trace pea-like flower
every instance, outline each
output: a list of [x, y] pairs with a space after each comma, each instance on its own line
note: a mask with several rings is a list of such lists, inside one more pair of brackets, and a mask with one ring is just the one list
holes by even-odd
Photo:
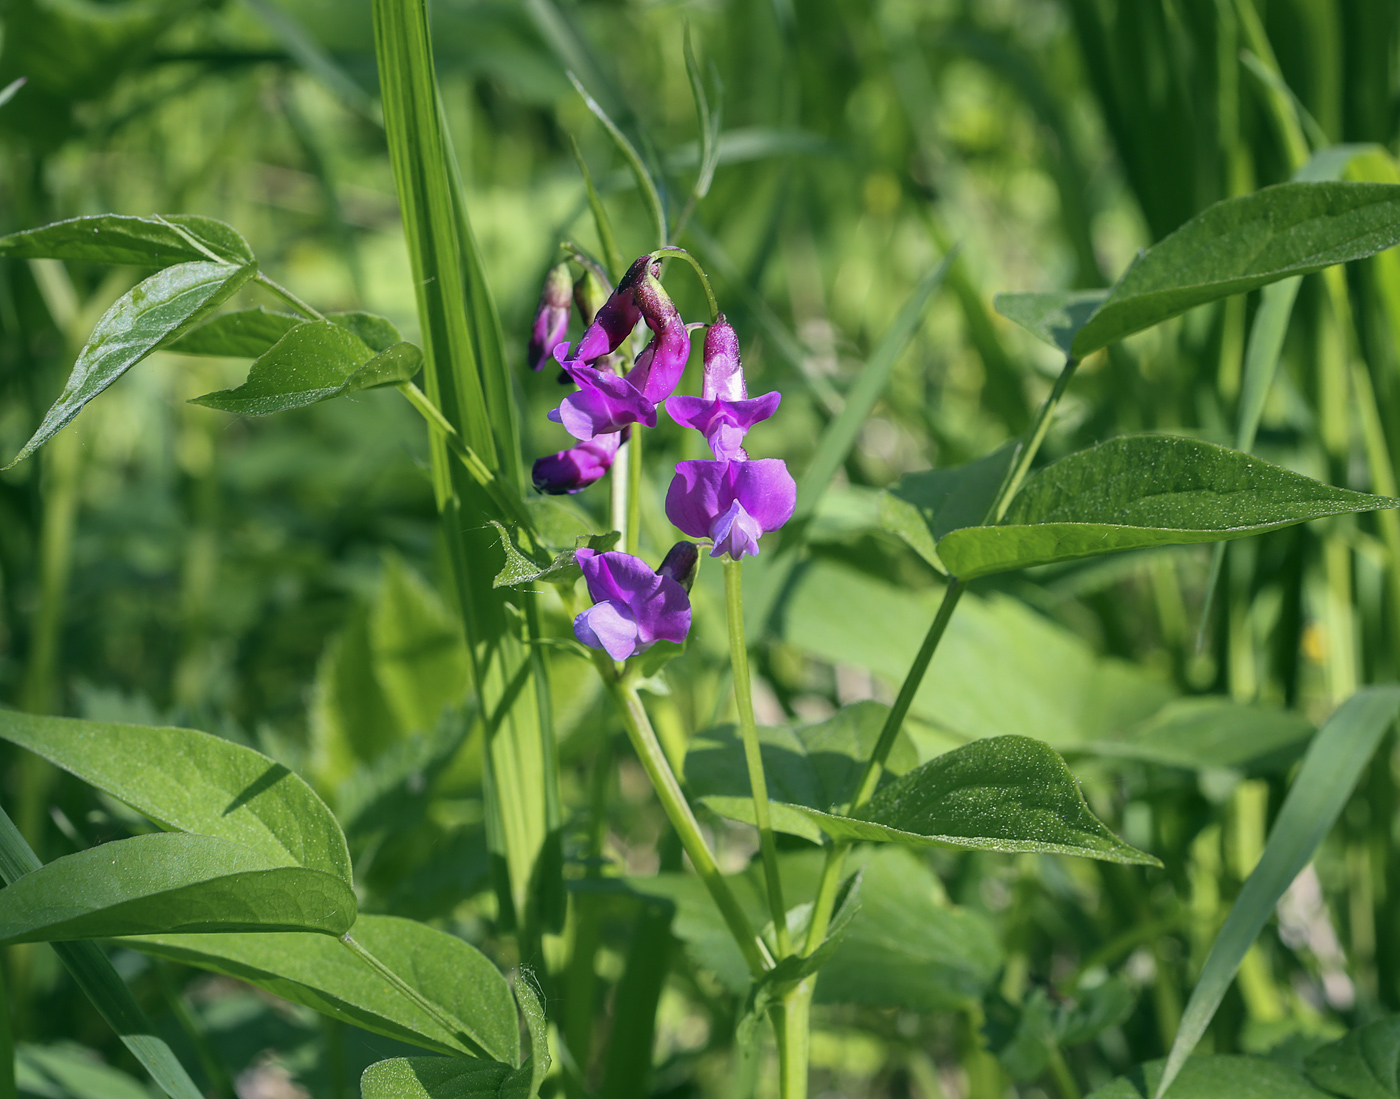
[[748, 456], [742, 445], [745, 434], [755, 424], [772, 416], [781, 402], [781, 394], [775, 391], [749, 400], [735, 331], [721, 313], [707, 331], [704, 344], [704, 369], [701, 397], [673, 396], [666, 403], [666, 411], [678, 424], [701, 431], [717, 460], [746, 460]]
[[794, 513], [797, 488], [782, 459], [764, 459], [753, 461], [700, 460], [679, 462], [666, 498], [666, 512], [672, 523], [689, 536], [713, 540], [712, 556], [728, 555], [735, 560], [759, 553], [758, 538], [781, 527]]
[[626, 432], [601, 435], [581, 442], [571, 448], [536, 460], [531, 471], [534, 487], [541, 492], [555, 495], [576, 493], [601, 479], [611, 467]]
[[573, 291], [567, 262], [550, 269], [544, 284], [532, 327], [527, 356], [529, 368], [538, 371], [557, 346], [565, 343]]
[[659, 266], [649, 253], [638, 258], [625, 274], [614, 291], [592, 319], [574, 351], [573, 360], [589, 362], [614, 352], [631, 333], [642, 315], [634, 290], [643, 277], [659, 273]]
[[595, 605], [578, 615], [574, 623], [575, 636], [584, 645], [605, 651], [618, 662], [645, 651], [660, 640], [682, 643], [689, 632], [691, 617], [690, 600], [685, 589], [665, 563], [660, 574], [634, 555], [613, 551], [600, 553], [587, 548], [576, 551], [576, 559]]

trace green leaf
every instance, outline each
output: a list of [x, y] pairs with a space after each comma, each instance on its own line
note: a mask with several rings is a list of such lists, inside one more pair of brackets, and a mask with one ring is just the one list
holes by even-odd
[[528, 1084], [507, 1089], [504, 1085], [513, 1072], [509, 1065], [442, 1057], [413, 1057], [384, 1060], [371, 1065], [363, 1073], [360, 1083], [362, 1099], [527, 1099]]
[[604, 553], [614, 548], [620, 537], [619, 532], [579, 537], [577, 548], [559, 553], [548, 561], [542, 553], [526, 553], [518, 544], [518, 532], [494, 520], [487, 519], [501, 536], [501, 547], [505, 554], [505, 563], [493, 580], [493, 587], [530, 587], [542, 581], [571, 587], [583, 575], [576, 561], [576, 550], [585, 547]]
[[1396, 1099], [1400, 1094], [1400, 1016], [1390, 1015], [1362, 1026], [1339, 1039], [1311, 1053], [1304, 1061], [1304, 1071], [1314, 1084], [1345, 1099]]
[[321, 871], [271, 864], [257, 851], [218, 837], [169, 833], [154, 833], [116, 841], [58, 859], [0, 889], [0, 942], [9, 943], [99, 938], [167, 932], [270, 931], [317, 931], [332, 935], [344, 934], [355, 920], [355, 896], [344, 879]]
[[1023, 736], [1001, 736], [964, 745], [909, 772], [878, 791], [855, 818], [802, 809], [829, 836], [843, 841], [900, 842], [923, 846], [966, 848], [1002, 852], [1039, 852], [1077, 855], [1122, 863], [1160, 865], [1159, 860], [1120, 841], [1090, 811], [1064, 761], [1047, 745]]
[[1217, 698], [1185, 698], [1171, 702], [1151, 718], [1084, 744], [1080, 750], [1088, 754], [1144, 761], [1189, 769], [1262, 767], [1296, 758], [1297, 747], [1314, 732], [1314, 726], [1299, 714], [1263, 705], [1250, 705]]
[[300, 866], [332, 874], [350, 884], [352, 870], [344, 836], [329, 809], [300, 777], [255, 750], [205, 733], [184, 729], [95, 722], [0, 711], [0, 737], [30, 750], [129, 805], [164, 828], [231, 840], [255, 852], [267, 865]]
[[253, 363], [247, 380], [238, 388], [197, 396], [191, 403], [247, 415], [264, 415], [303, 407], [346, 394], [383, 385], [397, 384], [411, 380], [422, 369], [422, 352], [413, 345], [401, 342], [376, 355], [364, 340], [333, 320], [303, 322], [288, 330], [273, 346]]
[[183, 354], [251, 358], [258, 358], [291, 329], [304, 322], [304, 318], [290, 313], [269, 310], [262, 306], [219, 314], [191, 330], [167, 345], [166, 349]]
[[515, 1095], [524, 1084], [526, 1090], [522, 1093], [522, 1099], [535, 1099], [551, 1064], [551, 1057], [548, 1044], [546, 1020], [542, 1003], [543, 994], [532, 971], [522, 966], [517, 972], [514, 988], [515, 996], [530, 1039], [530, 1057], [507, 1081], [503, 1091]]
[[[760, 727], [759, 732], [761, 753], [771, 802], [772, 828], [821, 843], [823, 832], [806, 814], [790, 806], [797, 805], [833, 812], [851, 798], [867, 759], [879, 737], [889, 706], [867, 700], [844, 708], [827, 721], [791, 729], [784, 727]], [[734, 725], [711, 729], [692, 740], [686, 757], [684, 770], [688, 791], [713, 811], [728, 818], [754, 824], [753, 801], [742, 740]], [[917, 755], [906, 737], [900, 736], [890, 754], [887, 770], [893, 775], [903, 774], [917, 764]]]
[[1083, 291], [1058, 291], [996, 294], [992, 303], [998, 313], [1024, 328], [1040, 339], [1070, 356], [1075, 337], [1106, 299], [1110, 291], [1098, 289]]
[[150, 277], [126, 293], [103, 315], [77, 359], [62, 393], [47, 413], [41, 426], [7, 467], [13, 466], [45, 443], [80, 412], [83, 406], [106, 389], [130, 368], [159, 347], [172, 340], [224, 302], [255, 274], [257, 268], [251, 264], [240, 267], [225, 263], [189, 262], [170, 267]]
[[74, 218], [0, 238], [0, 256], [31, 259], [42, 258], [166, 268], [183, 262], [216, 260], [242, 267], [255, 264], [255, 256], [245, 239], [231, 226], [210, 218], [193, 215], [174, 215], [145, 217], [107, 214]]
[[986, 456], [963, 466], [908, 474], [880, 495], [879, 516], [881, 527], [902, 539], [932, 566], [943, 572], [947, 571], [937, 553], [936, 543], [952, 530], [981, 525], [987, 518], [996, 495], [1009, 472], [1018, 450], [1017, 443], [1008, 443]]
[[15, 1048], [15, 1081], [24, 1095], [48, 1099], [151, 1099], [151, 1092], [128, 1074], [106, 1066], [89, 1050], [73, 1042], [44, 1046], [22, 1043]]
[[1070, 353], [1078, 359], [1121, 339], [1205, 303], [1380, 252], [1400, 243], [1400, 185], [1344, 182], [1288, 182], [1214, 204], [1141, 255], [1112, 289], [1107, 299], [1074, 336]]
[[153, 955], [245, 980], [291, 1001], [372, 1032], [441, 1052], [478, 1053], [514, 1065], [520, 1058], [518, 1017], [508, 984], [483, 953], [456, 936], [414, 920], [365, 913], [354, 924], [353, 939], [457, 1024], [455, 1032], [449, 1031], [420, 1006], [402, 994], [344, 944], [325, 936], [288, 933], [205, 935], [162, 935], [125, 939], [123, 944]]
[[1289, 884], [1307, 864], [1333, 824], [1382, 737], [1395, 720], [1400, 706], [1400, 687], [1370, 687], [1357, 692], [1336, 710], [1313, 740], [1277, 816], [1262, 857], [1246, 881], [1214, 943], [1186, 1007], [1159, 1086], [1154, 1094], [1159, 1098], [1182, 1067], [1209, 1024], [1245, 956]]
[[1014, 1080], [1024, 1082], [1035, 1080], [1045, 1072], [1056, 1050], [1080, 1044], [1126, 1021], [1135, 1006], [1136, 998], [1132, 990], [1121, 979], [1109, 978], [1070, 999], [1054, 997], [1045, 988], [1033, 987], [1018, 1006], [1010, 1003], [994, 990], [988, 997], [986, 1031], [989, 1046]]
[[[1334, 1099], [1309, 1084], [1300, 1072], [1277, 1061], [1242, 1056], [1202, 1055], [1188, 1061], [1170, 1091], [1171, 1099]], [[1095, 1090], [1085, 1099], [1144, 1099], [1161, 1093], [1160, 1081], [1163, 1077], [1163, 1062], [1159, 1060], [1140, 1066], [1131, 1073]]]
[[937, 543], [937, 553], [954, 575], [967, 579], [1019, 568], [1077, 559], [1134, 548], [1226, 540], [1275, 529], [1326, 516], [1400, 507], [1400, 500], [1333, 487], [1246, 454], [1203, 441], [1178, 436], [1144, 435], [1113, 439], [1055, 462], [1028, 479], [999, 525], [955, 529]]

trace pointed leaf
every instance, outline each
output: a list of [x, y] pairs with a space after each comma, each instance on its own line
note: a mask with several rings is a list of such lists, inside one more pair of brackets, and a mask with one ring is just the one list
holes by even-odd
[[384, 1060], [371, 1065], [363, 1073], [360, 1083], [362, 1099], [528, 1099], [528, 1082], [507, 1089], [504, 1085], [507, 1078], [514, 1075], [510, 1066], [498, 1063], [441, 1057], [413, 1057]]
[[1246, 954], [1287, 887], [1306, 865], [1332, 826], [1384, 734], [1395, 721], [1400, 705], [1400, 687], [1371, 687], [1357, 692], [1337, 709], [1315, 737], [1281, 807], [1260, 860], [1245, 883], [1211, 949], [1183, 1015], [1156, 1096], [1165, 1092], [1208, 1026]]
[[170, 267], [146, 279], [120, 298], [101, 318], [78, 357], [61, 395], [49, 410], [38, 430], [10, 463], [11, 467], [42, 445], [78, 414], [86, 403], [97, 396], [140, 360], [182, 333], [232, 295], [256, 273], [256, 267], [206, 262], [189, 262]]
[[1015, 443], [1008, 443], [982, 458], [962, 466], [946, 469], [936, 469], [904, 475], [897, 484], [880, 494], [879, 513], [881, 527], [902, 539], [930, 564], [942, 572], [948, 572], [937, 553], [937, 541], [953, 530], [983, 524], [1015, 458], [1018, 448]]
[[145, 217], [107, 214], [75, 218], [0, 238], [0, 256], [19, 258], [46, 258], [164, 268], [177, 263], [215, 259], [241, 267], [256, 262], [250, 246], [234, 228], [214, 219], [193, 215], [174, 215]]
[[826, 834], [838, 840], [907, 843], [920, 846], [953, 847], [1005, 852], [1040, 852], [1077, 855], [1117, 862], [1160, 866], [1159, 860], [1119, 840], [1091, 813], [1063, 759], [1045, 744], [1023, 736], [1002, 736], [967, 744], [909, 772], [878, 791], [856, 818], [802, 809]]
[[360, 336], [331, 320], [303, 322], [290, 329], [252, 364], [247, 380], [238, 388], [197, 396], [192, 403], [246, 415], [265, 415], [310, 405], [351, 392], [410, 380], [422, 367], [421, 351], [409, 343], [398, 343], [377, 355]]
[[157, 833], [112, 842], [58, 859], [0, 889], [0, 943], [73, 940], [166, 932], [269, 931], [317, 931], [332, 935], [344, 934], [355, 920], [355, 896], [344, 879], [316, 870], [270, 864], [259, 852], [219, 837]]
[[258, 358], [291, 329], [304, 322], [304, 318], [290, 313], [269, 310], [262, 306], [220, 314], [190, 330], [167, 346], [167, 350], [183, 354], [249, 358]]
[[450, 1032], [430, 1014], [396, 989], [354, 952], [330, 937], [290, 933], [206, 935], [165, 934], [128, 939], [123, 943], [143, 952], [248, 981], [286, 999], [378, 1034], [442, 1052], [479, 1054], [514, 1064], [520, 1057], [518, 1017], [508, 984], [487, 957], [463, 939], [414, 920], [365, 914], [354, 923], [353, 939], [458, 1025]]
[[577, 548], [556, 554], [552, 560], [545, 560], [546, 554], [528, 554], [519, 546], [515, 531], [494, 520], [488, 520], [501, 536], [501, 546], [505, 553], [505, 563], [493, 580], [493, 587], [529, 587], [540, 582], [572, 586], [583, 574], [576, 562], [576, 549], [589, 548], [602, 552], [614, 549], [620, 537], [619, 532], [581, 537]]
[[1097, 289], [1084, 291], [1057, 291], [996, 294], [992, 303], [998, 313], [1024, 328], [1040, 339], [1070, 356], [1076, 335], [1108, 297], [1108, 290]]
[[1400, 500], [1333, 487], [1238, 451], [1186, 437], [1145, 435], [1114, 439], [1059, 460], [1028, 479], [999, 525], [964, 528], [947, 534], [937, 545], [937, 553], [956, 576], [967, 579], [1017, 568], [1077, 559], [1132, 548], [1227, 540], [1327, 516], [1400, 507]]
[[1311, 1053], [1304, 1061], [1304, 1072], [1314, 1084], [1345, 1099], [1396, 1099], [1400, 1094], [1400, 1015], [1390, 1015], [1362, 1026], [1341, 1038]]
[[300, 777], [255, 750], [195, 730], [95, 722], [0, 711], [0, 737], [35, 753], [133, 807], [164, 828], [226, 838], [254, 851], [269, 865], [303, 866], [351, 881], [350, 861], [343, 834], [330, 810]]

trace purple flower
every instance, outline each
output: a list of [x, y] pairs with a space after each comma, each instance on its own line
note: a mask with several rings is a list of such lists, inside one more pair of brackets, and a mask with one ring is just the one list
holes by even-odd
[[635, 290], [635, 297], [642, 315], [654, 336], [628, 376], [634, 387], [654, 403], [659, 403], [671, 395], [683, 374], [690, 350], [690, 333], [676, 306], [656, 276], [649, 272], [639, 280]]
[[643, 314], [634, 293], [637, 284], [645, 277], [659, 273], [659, 266], [651, 254], [640, 257], [632, 264], [614, 291], [592, 319], [587, 329], [574, 349], [573, 359], [589, 362], [615, 351], [633, 330]]
[[672, 523], [689, 536], [713, 539], [712, 557], [727, 553], [736, 560], [759, 552], [758, 541], [762, 534], [778, 529], [793, 515], [797, 488], [782, 459], [765, 459], [754, 461], [687, 461], [679, 462], [666, 499], [666, 512]]
[[577, 493], [602, 478], [609, 471], [625, 432], [607, 434], [586, 440], [567, 450], [538, 459], [533, 465], [532, 476], [534, 487], [542, 493], [557, 495]]
[[574, 360], [565, 360], [563, 347], [555, 348], [555, 356], [568, 376], [580, 386], [579, 390], [565, 398], [558, 408], [548, 413], [548, 418], [563, 425], [572, 435], [581, 440], [588, 440], [597, 436], [617, 432], [629, 424], [639, 423], [652, 428], [656, 423], [656, 405], [633, 385], [631, 378], [641, 367], [647, 353], [639, 357], [638, 366], [627, 376], [621, 377]]
[[753, 425], [772, 416], [781, 401], [781, 393], [773, 392], [754, 399], [748, 399], [737, 336], [721, 313], [707, 331], [704, 346], [704, 371], [701, 397], [675, 396], [666, 402], [667, 413], [679, 424], [700, 431], [708, 441], [716, 460], [748, 460], [742, 445], [744, 436]]
[[689, 598], [681, 584], [668, 575], [660, 575], [635, 556], [616, 551], [601, 553], [587, 548], [576, 551], [576, 557], [595, 605], [579, 615], [574, 622], [575, 637], [584, 645], [605, 651], [615, 660], [621, 661], [646, 650], [659, 640], [681, 643], [688, 633], [691, 617]]
[[537, 371], [541, 369], [546, 358], [551, 355], [557, 345], [564, 343], [569, 319], [572, 291], [568, 265], [562, 262], [548, 273], [542, 292], [532, 328], [527, 357], [529, 368]]

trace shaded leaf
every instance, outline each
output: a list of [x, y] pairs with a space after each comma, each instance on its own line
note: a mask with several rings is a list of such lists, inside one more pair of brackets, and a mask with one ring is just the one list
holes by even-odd
[[1400, 1016], [1390, 1015], [1362, 1026], [1339, 1039], [1311, 1053], [1304, 1061], [1304, 1072], [1314, 1084], [1345, 1099], [1396, 1099], [1400, 1094]]
[[371, 1065], [363, 1073], [360, 1083], [362, 1099], [527, 1099], [529, 1085], [505, 1087], [506, 1079], [514, 1075], [509, 1065], [444, 1057], [413, 1057], [384, 1060]]
[[[761, 752], [770, 795], [772, 828], [821, 843], [823, 832], [806, 814], [790, 806], [797, 805], [834, 812], [852, 796], [867, 759], [876, 744], [889, 707], [868, 700], [848, 706], [824, 722], [794, 728], [762, 726], [759, 730]], [[685, 779], [690, 794], [724, 817], [754, 824], [752, 795], [743, 743], [736, 727], [731, 725], [708, 730], [692, 740], [685, 761]], [[918, 756], [906, 737], [900, 736], [890, 754], [887, 770], [896, 776], [917, 765]]]
[[254, 750], [205, 733], [186, 729], [105, 723], [0, 711], [0, 736], [31, 751], [136, 809], [164, 828], [229, 839], [257, 853], [265, 864], [308, 867], [351, 881], [350, 861], [343, 834], [331, 811], [299, 776]]
[[411, 380], [422, 367], [422, 353], [415, 345], [400, 342], [377, 354], [363, 339], [333, 320], [303, 322], [292, 328], [253, 363], [246, 381], [239, 387], [195, 397], [191, 403], [247, 415], [263, 415], [303, 407], [349, 393]]
[[1370, 687], [1357, 692], [1336, 710], [1313, 740], [1280, 810], [1261, 858], [1246, 881], [1212, 947], [1186, 1007], [1156, 1095], [1160, 1096], [1189, 1056], [1209, 1024], [1245, 956], [1289, 884], [1307, 864], [1333, 824], [1382, 737], [1395, 721], [1400, 705], [1400, 687]]
[[1069, 356], [1076, 335], [1108, 297], [1109, 291], [1098, 289], [1082, 291], [1058, 291], [996, 294], [992, 304], [997, 312]]
[[112, 842], [58, 859], [0, 889], [0, 942], [9, 943], [99, 938], [164, 932], [271, 931], [318, 931], [333, 935], [343, 934], [355, 920], [356, 898], [344, 880], [322, 871], [270, 864], [259, 852], [219, 837], [166, 833], [155, 833]]
[[458, 1033], [448, 1032], [433, 1016], [397, 990], [344, 944], [332, 938], [302, 934], [159, 935], [129, 939], [123, 944], [154, 955], [248, 981], [290, 1001], [378, 1034], [443, 1052], [484, 1052], [487, 1056], [514, 1064], [519, 1058], [519, 1029], [515, 1005], [506, 981], [486, 957], [462, 939], [414, 920], [366, 913], [354, 923], [353, 939], [458, 1024]]
[[[1205, 1055], [1191, 1058], [1185, 1065], [1170, 1093], [1171, 1099], [1321, 1099], [1333, 1099], [1314, 1087], [1296, 1070], [1276, 1061], [1244, 1056]], [[1160, 1093], [1163, 1064], [1160, 1060], [1145, 1064], [1091, 1093], [1086, 1099], [1144, 1099]]]
[[879, 511], [880, 524], [887, 531], [901, 538], [931, 565], [946, 574], [947, 570], [938, 556], [936, 545], [939, 539], [956, 529], [981, 525], [987, 518], [995, 498], [1010, 469], [1018, 450], [1017, 443], [1008, 443], [982, 458], [963, 466], [946, 469], [936, 469], [905, 475], [892, 487], [880, 494]]
[[232, 227], [220, 221], [196, 215], [136, 216], [105, 214], [75, 218], [0, 237], [0, 256], [29, 259], [42, 258], [154, 267], [164, 267], [191, 261], [217, 260], [240, 266], [255, 264], [255, 256], [245, 239]]
[[849, 841], [891, 841], [927, 846], [968, 848], [1002, 852], [1039, 852], [1077, 855], [1124, 863], [1160, 865], [1157, 859], [1119, 840], [1091, 813], [1062, 758], [1045, 744], [1023, 736], [1005, 736], [974, 742], [939, 757], [898, 778], [875, 794], [856, 819], [802, 808], [831, 838]]
[[1133, 548], [1225, 540], [1288, 526], [1326, 516], [1400, 507], [1400, 500], [1333, 487], [1238, 451], [1186, 437], [1145, 434], [1114, 439], [1059, 460], [1031, 477], [1012, 501], [1001, 524], [957, 529], [938, 542], [937, 553], [957, 577], [969, 579], [1007, 570], [1076, 559]]
[[1188, 768], [1244, 768], [1251, 765], [1264, 766], [1296, 758], [1297, 749], [1315, 730], [1302, 715], [1260, 704], [1245, 704], [1217, 698], [1185, 698], [1170, 703], [1150, 719], [1085, 744], [1079, 749], [1087, 753]]
[[175, 338], [230, 297], [256, 273], [256, 266], [208, 262], [181, 263], [151, 276], [123, 295], [100, 319], [76, 361], [64, 389], [33, 436], [10, 463], [11, 467], [42, 445], [77, 415], [84, 405], [105, 390], [141, 359]]
[[40, 1099], [150, 1099], [152, 1093], [132, 1077], [103, 1063], [89, 1050], [75, 1043], [64, 1043], [43, 1046], [21, 1043], [15, 1047], [15, 1081], [22, 1094]]
[[183, 354], [232, 357], [258, 358], [291, 329], [304, 322], [304, 318], [290, 313], [269, 310], [262, 306], [220, 314], [190, 330], [167, 346], [167, 350]]
[[988, 997], [986, 1031], [989, 1046], [1014, 1080], [1024, 1082], [1033, 1081], [1045, 1072], [1055, 1051], [1082, 1043], [1125, 1021], [1136, 1005], [1136, 996], [1121, 979], [1110, 978], [1070, 1000], [1054, 1000], [1045, 988], [1034, 987], [1019, 1005], [1011, 1004], [995, 991]]

